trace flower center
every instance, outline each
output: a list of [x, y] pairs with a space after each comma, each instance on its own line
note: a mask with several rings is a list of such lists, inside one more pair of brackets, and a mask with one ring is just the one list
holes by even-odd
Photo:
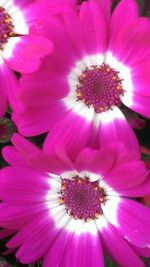
[[74, 217], [74, 219], [83, 219], [86, 221], [98, 218], [101, 213], [102, 215], [102, 211], [101, 204], [105, 202], [105, 194], [102, 188], [100, 188], [98, 181], [94, 182], [90, 182], [87, 178], [83, 179], [77, 176], [72, 179], [73, 180], [66, 179], [62, 179], [62, 183], [61, 188], [59, 199], [60, 204], [66, 205], [65, 206], [65, 208], [68, 214]]
[[86, 70], [82, 72], [81, 76], [78, 78], [79, 82], [76, 92], [77, 94], [77, 100], [83, 101], [88, 107], [93, 107], [96, 113], [98, 113], [103, 112], [107, 110], [112, 109], [113, 106], [120, 106], [121, 104], [121, 97], [124, 93], [121, 82], [123, 81], [118, 77], [118, 72], [111, 68], [107, 65], [103, 63], [102, 65], [98, 66], [91, 66], [90, 68], [86, 68]]
[[0, 49], [3, 49], [3, 45], [7, 42], [9, 37], [12, 36], [13, 36], [13, 29], [12, 18], [10, 16], [3, 7], [0, 7]]

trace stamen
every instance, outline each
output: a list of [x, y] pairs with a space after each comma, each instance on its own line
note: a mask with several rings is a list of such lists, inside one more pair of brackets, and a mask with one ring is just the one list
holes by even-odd
[[111, 68], [110, 67], [110, 66], [103, 63], [103, 64], [99, 66], [97, 65], [93, 65], [89, 68], [86, 68], [78, 78], [79, 83], [76, 90], [77, 96], [77, 100], [80, 101], [84, 102], [89, 108], [93, 107], [95, 111], [95, 112], [99, 113], [113, 108], [113, 106], [120, 106], [121, 104], [121, 97], [124, 93], [124, 91], [122, 87], [122, 81], [119, 77], [118, 75], [119, 73], [115, 70]]
[[102, 212], [101, 203], [105, 203], [105, 194], [103, 190], [99, 185], [98, 181], [94, 182], [90, 182], [88, 178], [86, 176], [85, 179], [84, 179], [77, 176], [72, 178], [72, 180], [66, 179], [64, 178], [62, 181], [61, 190], [59, 193], [59, 201], [60, 205], [64, 205], [67, 213], [75, 219], [82, 219], [86, 221], [88, 221], [92, 219], [98, 219], [100, 215]]
[[5, 43], [7, 43], [8, 40], [10, 36], [14, 36], [13, 28], [12, 19], [3, 7], [0, 7], [0, 49], [2, 50]]

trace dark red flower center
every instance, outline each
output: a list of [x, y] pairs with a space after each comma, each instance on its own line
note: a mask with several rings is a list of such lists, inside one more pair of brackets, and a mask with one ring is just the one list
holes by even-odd
[[9, 37], [12, 36], [13, 36], [13, 28], [12, 19], [11, 17], [6, 11], [3, 7], [0, 7], [0, 49], [3, 49], [3, 45], [7, 42]]
[[91, 68], [86, 68], [86, 70], [82, 72], [82, 74], [79, 78], [79, 83], [77, 86], [77, 100], [83, 101], [88, 107], [93, 107], [96, 113], [97, 112], [98, 113], [103, 112], [107, 110], [112, 109], [113, 106], [120, 106], [121, 104], [121, 96], [123, 95], [124, 91], [122, 87], [122, 81], [119, 77], [117, 71], [105, 64], [100, 65], [102, 66], [91, 66]]
[[76, 219], [83, 219], [87, 221], [91, 219], [95, 219], [99, 217], [99, 215], [103, 213], [102, 212], [101, 203], [105, 203], [105, 194], [102, 188], [100, 188], [99, 184], [96, 180], [96, 182], [90, 182], [88, 178], [83, 179], [77, 176], [72, 179], [73, 180], [66, 179], [62, 179], [62, 184], [60, 193], [61, 195], [59, 198], [60, 204], [61, 204], [65, 205], [66, 210], [68, 214], [72, 216]]

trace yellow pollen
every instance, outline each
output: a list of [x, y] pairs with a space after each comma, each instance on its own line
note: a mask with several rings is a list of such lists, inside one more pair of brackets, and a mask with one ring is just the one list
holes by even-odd
[[118, 90], [122, 89], [121, 88], [120, 84], [119, 86], [118, 84], [116, 88], [118, 89], [116, 90]]
[[100, 188], [96, 187], [94, 189], [95, 191], [99, 191], [97, 190]]
[[11, 32], [10, 31], [9, 36], [14, 36], [14, 34], [15, 33]]
[[10, 18], [6, 18], [5, 21], [5, 23], [9, 23], [10, 22]]
[[82, 184], [82, 180], [80, 179], [78, 179], [78, 184]]
[[105, 70], [108, 72], [110, 72], [110, 68], [109, 67]]
[[61, 186], [61, 190], [65, 190], [66, 188], [66, 187], [63, 183]]
[[82, 78], [85, 78], [87, 75], [84, 73], [82, 73]]
[[102, 107], [99, 107], [99, 110], [102, 111], [104, 110], [104, 107], [100, 106]]
[[82, 95], [81, 91], [80, 93], [79, 91], [77, 94], [78, 97], [81, 97]]
[[7, 36], [9, 35], [5, 34], [4, 33], [3, 38], [7, 39], [9, 37]]
[[98, 219], [99, 217], [99, 213], [97, 211], [95, 214], [95, 218]]
[[60, 204], [64, 204], [64, 199], [63, 198], [59, 198], [59, 202]]
[[114, 76], [113, 75], [112, 80], [117, 80], [117, 78], [118, 77]]
[[99, 198], [100, 202], [104, 202], [104, 198], [102, 197]]

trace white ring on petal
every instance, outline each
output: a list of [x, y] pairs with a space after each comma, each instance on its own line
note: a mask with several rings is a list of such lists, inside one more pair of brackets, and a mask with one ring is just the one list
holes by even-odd
[[100, 231], [104, 228], [107, 228], [108, 226], [108, 222], [104, 216], [102, 215], [96, 220], [95, 221], [96, 225], [99, 231]]
[[72, 180], [72, 178], [78, 175], [77, 171], [75, 170], [73, 171], [67, 171], [60, 174], [60, 177], [63, 179], [64, 178]]
[[118, 194], [116, 191], [115, 192], [113, 188], [108, 185], [108, 184], [104, 182], [103, 177], [101, 180], [100, 178], [99, 185], [102, 189], [103, 188], [104, 191], [108, 197], [109, 200], [109, 196], [119, 196], [119, 192]]
[[[122, 80], [123, 78], [122, 85], [124, 90], [127, 91], [127, 95], [128, 101], [131, 103], [128, 103], [128, 107], [130, 105], [131, 107], [132, 103], [132, 97], [133, 93], [131, 92], [135, 91], [133, 89], [134, 87], [132, 81], [131, 74], [131, 70], [130, 68], [126, 66], [121, 62], [116, 59], [111, 52], [112, 51], [110, 51], [105, 54], [105, 64], [108, 64], [109, 66], [117, 71], [119, 71], [119, 76]], [[121, 98], [122, 101], [125, 100], [126, 96], [126, 92], [124, 92], [124, 96], [122, 97]], [[129, 93], [131, 94], [128, 94]]]
[[55, 226], [58, 229], [63, 229], [67, 231], [68, 232], [76, 234], [78, 236], [81, 234], [85, 233], [89, 233], [94, 236], [98, 235], [97, 234], [97, 230], [94, 219], [88, 222], [86, 222], [82, 220], [76, 220], [67, 214], [64, 206], [62, 205], [61, 205], [56, 208], [52, 209], [50, 212], [50, 214], [54, 220]]
[[1, 56], [5, 59], [11, 58], [13, 54], [13, 50], [15, 49], [16, 44], [20, 42], [21, 38], [22, 37], [11, 37], [7, 40], [9, 41], [4, 45], [4, 50], [2, 51], [0, 51]]
[[88, 171], [83, 171], [78, 174], [79, 176], [80, 177], [84, 179], [86, 178], [84, 177], [89, 178], [89, 181], [92, 182], [99, 181], [102, 177], [101, 178], [100, 174], [96, 174], [92, 172]]
[[102, 203], [101, 205], [103, 212], [104, 215], [108, 221], [117, 227], [119, 226], [118, 220], [117, 217], [118, 206], [121, 201], [121, 198], [116, 196], [110, 196], [109, 194], [108, 198], [105, 203]]

